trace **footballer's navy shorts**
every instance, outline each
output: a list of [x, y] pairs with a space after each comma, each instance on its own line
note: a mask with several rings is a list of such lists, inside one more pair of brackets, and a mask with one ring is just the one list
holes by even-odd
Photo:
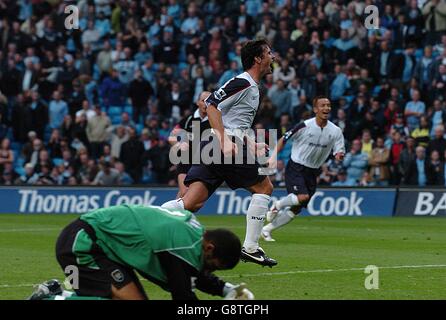
[[304, 166], [300, 164], [296, 163], [290, 159], [286, 167], [285, 174], [285, 179], [286, 187], [288, 194], [292, 193], [297, 195], [302, 194], [307, 194], [312, 197], [316, 191], [317, 183], [317, 177], [320, 175], [321, 171], [320, 169], [315, 169]]
[[185, 164], [179, 163], [177, 166], [176, 173], [177, 171], [177, 175], [182, 174], [187, 174], [190, 169], [192, 166], [192, 164]]
[[[79, 219], [77, 219], [65, 228], [60, 234], [56, 244], [56, 257], [67, 277], [74, 275], [71, 268], [74, 266], [78, 268], [78, 288], [73, 288], [77, 295], [108, 298], [112, 298], [112, 285], [118, 289], [124, 287], [133, 281], [145, 297], [145, 293], [135, 273], [131, 267], [122, 265], [109, 259], [101, 248], [97, 245], [95, 231], [89, 224]], [[72, 286], [76, 283], [72, 281], [70, 281]]]
[[[192, 165], [185, 179], [184, 184], [187, 186], [196, 181], [200, 181], [204, 183], [208, 190], [209, 196], [214, 193], [217, 188], [224, 182], [232, 189], [244, 188], [245, 189], [262, 182], [267, 177], [263, 175], [259, 175], [259, 170], [260, 166], [258, 162], [252, 163], [247, 163], [248, 155], [248, 149], [246, 144], [244, 142], [242, 150], [239, 149], [238, 152], [243, 152], [243, 160], [241, 164], [235, 164], [234, 155], [232, 158], [232, 164], [223, 164], [223, 153], [221, 153], [222, 164], [206, 164]], [[210, 142], [208, 141], [201, 143], [201, 147]]]

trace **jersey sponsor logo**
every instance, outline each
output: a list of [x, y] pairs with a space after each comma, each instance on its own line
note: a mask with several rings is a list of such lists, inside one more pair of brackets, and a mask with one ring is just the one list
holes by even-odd
[[123, 282], [124, 280], [124, 274], [120, 271], [122, 270], [116, 269], [113, 271], [112, 271], [111, 275], [113, 279], [117, 282]]
[[309, 142], [308, 145], [312, 147], [326, 148], [329, 146], [327, 145], [321, 145], [323, 144]]

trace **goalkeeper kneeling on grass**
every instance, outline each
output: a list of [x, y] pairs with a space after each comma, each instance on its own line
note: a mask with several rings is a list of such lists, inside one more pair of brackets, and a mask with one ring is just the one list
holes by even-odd
[[[51, 280], [37, 286], [29, 300], [47, 299], [64, 300], [98, 299], [143, 300], [148, 298], [135, 272], [141, 276], [170, 292], [174, 300], [193, 300], [198, 299], [194, 292], [195, 288], [208, 294], [221, 296], [227, 299], [254, 299], [253, 294], [243, 285], [234, 285], [223, 281], [211, 273], [216, 270], [233, 269], [240, 260], [241, 242], [233, 232], [223, 229], [210, 230], [206, 231], [191, 212], [171, 210], [153, 206], [149, 207], [126, 205], [121, 205], [97, 210], [85, 214], [70, 224], [61, 232], [56, 245], [56, 254], [58, 262], [68, 277], [75, 292], [63, 290], [58, 280]], [[72, 280], [76, 274], [73, 269], [77, 271], [77, 279]]]

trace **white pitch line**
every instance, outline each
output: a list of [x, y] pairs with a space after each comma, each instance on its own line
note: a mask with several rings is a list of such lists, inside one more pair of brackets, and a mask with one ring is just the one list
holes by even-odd
[[0, 229], [0, 233], [15, 232], [35, 232], [52, 231], [61, 230], [61, 228], [26, 228], [22, 229]]
[[[317, 273], [341, 272], [354, 271], [361, 271], [365, 270], [365, 266], [364, 268], [357, 268], [335, 269], [331, 269], [309, 270], [301, 270], [282, 272], [271, 272], [251, 274], [247, 274], [233, 275], [226, 276], [223, 278], [232, 278], [249, 277], [272, 276], [276, 276], [294, 274]], [[392, 266], [387, 266], [381, 267], [377, 266], [378, 269], [399, 269], [432, 268], [446, 268], [446, 264], [441, 264], [439, 265], [414, 265]]]
[[24, 284], [10, 285], [6, 284], [4, 285], [0, 285], [0, 288], [9, 288], [26, 287], [32, 287], [36, 285], [37, 284]]
[[[343, 272], [350, 271], [362, 271], [366, 268], [348, 268], [344, 269], [330, 269], [308, 270], [302, 270], [283, 272], [273, 272], [250, 274], [230, 275], [222, 277], [223, 279], [232, 278], [250, 277], [271, 276], [276, 276], [294, 274], [317, 273]], [[440, 264], [436, 265], [413, 265], [391, 266], [386, 266], [382, 267], [376, 266], [380, 269], [417, 269], [428, 268], [446, 268], [446, 264]], [[3, 288], [31, 287], [38, 284], [18, 284], [14, 285], [6, 284], [0, 284], [0, 289]], [[138, 278], [143, 281], [147, 281], [149, 280], [142, 278]]]

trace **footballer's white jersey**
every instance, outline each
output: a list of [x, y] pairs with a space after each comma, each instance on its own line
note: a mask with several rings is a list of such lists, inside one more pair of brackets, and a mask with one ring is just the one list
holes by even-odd
[[211, 94], [205, 101], [206, 105], [214, 105], [221, 111], [223, 124], [226, 134], [241, 137], [245, 135], [247, 131], [251, 128], [260, 102], [260, 95], [258, 85], [247, 71], [243, 73], [229, 80], [219, 89]]
[[284, 138], [284, 143], [291, 139], [293, 142], [291, 154], [292, 161], [310, 168], [318, 169], [324, 164], [333, 149], [333, 155], [340, 152], [345, 153], [344, 137], [341, 129], [330, 121], [328, 121], [326, 126], [322, 128], [316, 123], [316, 118], [311, 118], [297, 125], [292, 129], [285, 133]]

